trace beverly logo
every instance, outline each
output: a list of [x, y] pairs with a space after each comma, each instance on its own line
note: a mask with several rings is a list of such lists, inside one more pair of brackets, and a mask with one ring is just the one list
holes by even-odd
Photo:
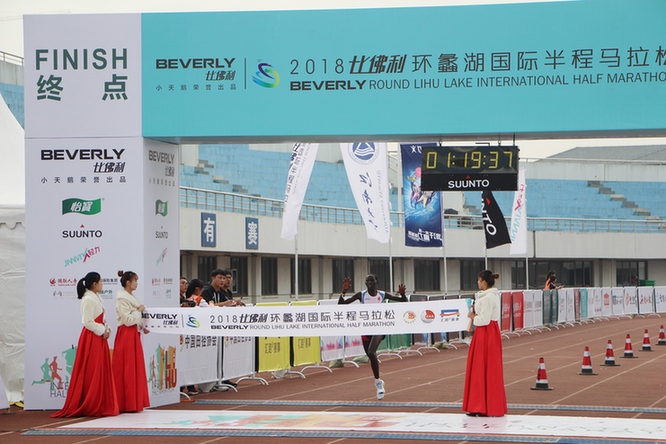
[[158, 214], [164, 217], [166, 217], [168, 213], [168, 201], [166, 201], [156, 200], [155, 205], [155, 214], [158, 215]]
[[83, 263], [93, 256], [97, 255], [101, 251], [101, 247], [97, 246], [92, 248], [87, 248], [82, 252], [68, 259], [65, 259], [65, 267], [81, 261]]
[[62, 214], [72, 213], [76, 213], [86, 215], [93, 215], [101, 213], [101, 198], [93, 200], [87, 200], [76, 198], [70, 198], [62, 201]]

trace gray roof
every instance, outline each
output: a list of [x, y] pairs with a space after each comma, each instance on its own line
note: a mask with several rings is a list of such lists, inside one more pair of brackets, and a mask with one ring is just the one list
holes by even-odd
[[642, 146], [610, 146], [588, 147], [577, 147], [549, 157], [551, 159], [588, 159], [611, 160], [625, 160], [630, 161], [634, 160], [655, 161], [666, 161], [666, 145], [646, 145]]

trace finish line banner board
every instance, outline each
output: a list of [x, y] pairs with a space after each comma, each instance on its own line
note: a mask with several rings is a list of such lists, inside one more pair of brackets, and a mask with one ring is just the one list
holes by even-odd
[[563, 2], [370, 9], [239, 12], [159, 13], [142, 15], [143, 136], [148, 138], [217, 137], [256, 141], [272, 138], [308, 140], [321, 137], [349, 140], [407, 139], [411, 136], [522, 133], [549, 135], [566, 132], [612, 132], [616, 134], [641, 130], [664, 135], [666, 118], [662, 105], [666, 99], [666, 61], [663, 20], [666, 5], [662, 0], [632, 2], [611, 0], [602, 2]]
[[338, 305], [288, 306], [258, 306], [239, 308], [203, 308], [195, 310], [188, 308], [148, 308], [143, 315], [147, 327], [152, 333], [271, 337], [292, 336], [376, 335], [383, 334], [446, 332], [466, 330], [468, 323], [468, 308], [465, 300], [443, 300], [437, 301], [365, 305], [361, 304]]
[[663, 21], [666, 5], [662, 0], [628, 1], [612, 0], [601, 2], [563, 2], [365, 9], [69, 15], [28, 15], [24, 21], [26, 41], [25, 62], [26, 136], [48, 137], [108, 136], [117, 131], [177, 143], [215, 139], [231, 141], [273, 142], [287, 140], [412, 140], [416, 137], [434, 139], [444, 136], [514, 133], [547, 138], [559, 135], [664, 135], [666, 131], [666, 45], [663, 39]]

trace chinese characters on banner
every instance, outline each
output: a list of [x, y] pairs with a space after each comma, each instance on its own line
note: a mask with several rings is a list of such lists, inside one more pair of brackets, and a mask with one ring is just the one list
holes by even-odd
[[381, 243], [388, 243], [390, 238], [389, 190], [387, 174], [387, 152], [385, 143], [360, 142], [356, 143], [340, 144], [341, 151], [350, 186], [360, 213], [364, 222], [368, 239], [375, 239]]

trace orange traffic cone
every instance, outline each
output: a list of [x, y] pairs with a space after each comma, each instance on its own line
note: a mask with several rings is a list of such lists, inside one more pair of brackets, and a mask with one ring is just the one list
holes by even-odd
[[634, 356], [633, 351], [630, 335], [631, 334], [627, 334], [625, 342], [624, 356], [623, 354], [622, 358], [637, 358], [637, 356]]
[[536, 386], [531, 388], [531, 390], [553, 390], [548, 386], [548, 382], [547, 378], [545, 365], [543, 356], [539, 360], [537, 375]]
[[611, 340], [608, 340], [606, 351], [605, 361], [604, 364], [600, 364], [603, 366], [619, 366], [619, 364], [616, 364]]
[[584, 352], [581, 372], [577, 373], [580, 375], [596, 375], [598, 374], [593, 372], [589, 347], [585, 346]]
[[658, 339], [658, 341], [656, 345], [660, 345], [661, 346], [666, 345], [666, 336], [663, 325], [661, 325], [660, 328]]
[[643, 343], [641, 351], [653, 351], [651, 348], [650, 340], [648, 331], [649, 330], [645, 329], [643, 340]]

